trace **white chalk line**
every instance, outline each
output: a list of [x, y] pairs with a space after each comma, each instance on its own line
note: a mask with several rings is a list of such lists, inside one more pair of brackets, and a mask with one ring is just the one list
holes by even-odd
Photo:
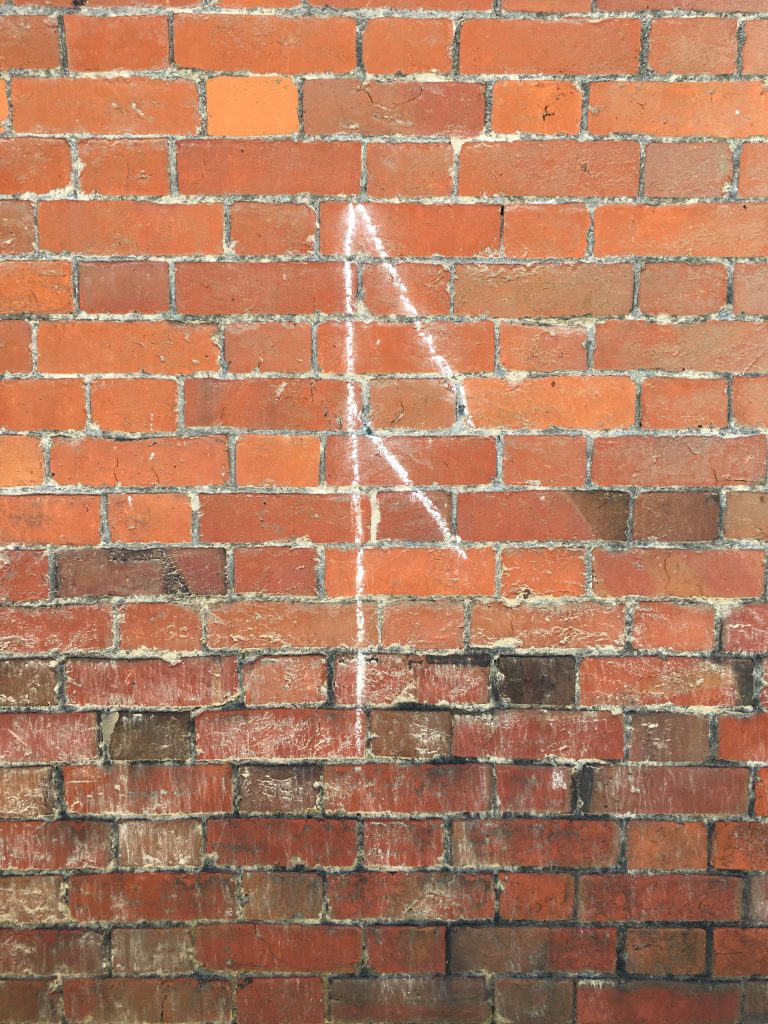
[[[415, 318], [416, 333], [427, 349], [431, 359], [443, 375], [454, 383], [462, 405], [465, 422], [474, 427], [469, 411], [463, 384], [447, 360], [437, 350], [433, 336], [418, 321], [418, 311], [411, 301], [406, 285], [386, 251], [367, 210], [350, 203], [347, 208], [344, 245], [345, 324], [345, 350], [346, 372], [349, 377], [355, 376], [355, 342], [356, 282], [353, 270], [353, 241], [359, 216], [398, 294], [405, 313]], [[366, 627], [363, 600], [365, 590], [364, 545], [365, 534], [363, 521], [359, 435], [354, 426], [359, 414], [362, 422], [362, 410], [358, 410], [353, 384], [350, 380], [347, 390], [347, 416], [351, 441], [352, 483], [352, 503], [355, 544], [355, 610], [357, 641], [356, 664], [356, 706], [361, 711], [364, 705], [366, 665], [363, 650], [366, 645]], [[369, 435], [376, 448], [402, 483], [412, 489], [410, 493], [423, 507], [437, 526], [443, 538], [462, 559], [468, 556], [461, 546], [461, 538], [452, 532], [446, 519], [424, 491], [414, 484], [401, 462], [390, 450], [383, 439], [374, 435]], [[362, 748], [364, 742], [363, 715], [359, 713], [357, 725]]]

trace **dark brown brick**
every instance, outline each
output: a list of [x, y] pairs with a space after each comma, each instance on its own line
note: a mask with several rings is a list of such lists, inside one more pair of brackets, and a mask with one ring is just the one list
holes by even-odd
[[190, 714], [183, 712], [151, 712], [147, 713], [122, 712], [107, 714], [102, 720], [102, 727], [109, 756], [115, 761], [186, 760], [192, 755], [192, 724]]
[[50, 661], [36, 660], [2, 660], [0, 664], [0, 707], [28, 707], [49, 706], [56, 703], [56, 674], [54, 665]]
[[716, 539], [718, 532], [719, 502], [716, 494], [699, 492], [669, 492], [657, 491], [638, 494], [634, 511], [634, 538], [639, 539], [656, 539], [662, 541], [710, 541]]
[[709, 718], [703, 715], [655, 713], [632, 715], [630, 758], [635, 761], [670, 762], [702, 762], [707, 760], [709, 755]]
[[480, 1024], [487, 1020], [490, 1010], [485, 980], [478, 978], [423, 977], [414, 976], [394, 978], [359, 978], [333, 980], [330, 989], [332, 1020], [350, 1024], [369, 1019], [384, 1022], [398, 1022], [407, 1020], [414, 1023], [439, 1021], [444, 1024]]
[[568, 706], [575, 702], [576, 682], [576, 670], [575, 661], [573, 657], [503, 656], [498, 659], [497, 666], [499, 676], [497, 684], [499, 695], [502, 700], [511, 704]]
[[318, 919], [322, 911], [323, 893], [320, 875], [307, 872], [286, 871], [277, 873], [257, 872], [245, 872], [243, 879], [243, 892], [245, 899], [243, 913], [247, 919], [261, 921], [281, 920]]
[[573, 990], [573, 982], [566, 980], [535, 980], [504, 978], [498, 978], [496, 984], [496, 1015], [501, 1024], [571, 1024], [574, 995]]
[[173, 548], [133, 549], [110, 548], [106, 549], [72, 550], [59, 553], [56, 559], [56, 594], [61, 597], [134, 596], [139, 594], [150, 596], [195, 594], [206, 595], [225, 593], [225, 551], [218, 548], [177, 549]]
[[274, 766], [248, 765], [240, 770], [240, 806], [243, 813], [305, 813], [316, 809], [322, 770], [319, 766], [300, 765], [292, 766]]

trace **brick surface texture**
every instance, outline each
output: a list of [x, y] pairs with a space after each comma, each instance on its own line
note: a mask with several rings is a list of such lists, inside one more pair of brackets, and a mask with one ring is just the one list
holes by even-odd
[[0, 22], [0, 1024], [764, 1024], [768, 1019], [768, 700], [761, 660], [768, 651], [766, 442], [768, 414], [768, 0], [398, 0], [385, 9], [374, 0], [88, 0], [5, 3]]

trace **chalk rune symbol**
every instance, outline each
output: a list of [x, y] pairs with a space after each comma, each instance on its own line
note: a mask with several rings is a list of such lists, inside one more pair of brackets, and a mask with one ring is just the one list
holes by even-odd
[[[470, 427], [474, 426], [468, 407], [463, 383], [444, 356], [439, 352], [433, 335], [420, 321], [418, 311], [412, 302], [403, 278], [387, 253], [368, 211], [364, 206], [350, 203], [347, 208], [344, 245], [345, 323], [345, 353], [346, 375], [350, 378], [347, 390], [347, 415], [352, 471], [352, 511], [354, 526], [355, 560], [355, 602], [357, 643], [356, 656], [356, 706], [361, 710], [365, 699], [365, 662], [366, 628], [363, 599], [365, 589], [364, 544], [365, 538], [360, 460], [360, 431], [354, 426], [362, 416], [358, 409], [352, 379], [355, 375], [355, 317], [357, 313], [357, 287], [354, 245], [357, 229], [365, 233], [390, 280], [401, 305], [403, 315], [413, 318], [416, 334], [426, 350], [427, 356], [445, 378], [454, 385], [463, 409], [465, 423]], [[462, 559], [467, 557], [461, 545], [461, 538], [452, 532], [449, 523], [426, 492], [414, 485], [402, 463], [389, 448], [385, 440], [366, 429], [366, 435], [403, 485], [408, 486], [412, 497], [418, 501], [436, 524], [443, 538]], [[362, 715], [358, 715], [358, 728], [363, 729]]]

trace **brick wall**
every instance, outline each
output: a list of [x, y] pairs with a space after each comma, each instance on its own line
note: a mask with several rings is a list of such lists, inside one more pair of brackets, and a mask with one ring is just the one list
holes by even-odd
[[760, 668], [768, 643], [766, 592], [768, 377], [768, 31], [767, 0], [594, 0], [402, 0], [386, 11], [350, 0], [261, 8], [244, 0], [51, 3], [0, 11], [0, 651], [0, 1022], [19, 1024], [765, 1024], [768, 1013], [768, 703]]

